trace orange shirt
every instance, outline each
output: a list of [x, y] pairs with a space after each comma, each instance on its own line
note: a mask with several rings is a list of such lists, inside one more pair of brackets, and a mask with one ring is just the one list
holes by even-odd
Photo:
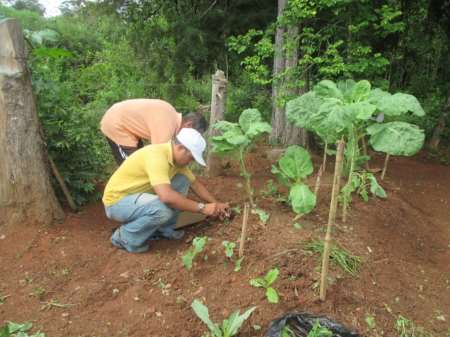
[[117, 144], [125, 146], [135, 147], [140, 139], [144, 139], [148, 140], [153, 144], [165, 143], [171, 140], [181, 127], [182, 115], [176, 111], [174, 107], [165, 101], [157, 99], [130, 99], [115, 104], [106, 112], [101, 121], [101, 132], [106, 136]]

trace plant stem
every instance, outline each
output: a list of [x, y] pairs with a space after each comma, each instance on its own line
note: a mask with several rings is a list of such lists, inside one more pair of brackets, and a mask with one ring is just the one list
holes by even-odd
[[[362, 135], [361, 139], [362, 149], [363, 147], [363, 152], [364, 156], [368, 156], [367, 147], [365, 139], [365, 137], [366, 136]], [[369, 163], [368, 159], [365, 163], [365, 168], [368, 172], [370, 170]]]
[[239, 151], [239, 157], [240, 163], [241, 173], [245, 180], [245, 184], [248, 197], [249, 197], [250, 205], [253, 209], [254, 206], [253, 193], [253, 191], [251, 187], [251, 176], [248, 172], [245, 165], [245, 160], [244, 156], [245, 148], [241, 148]]
[[[351, 132], [349, 142], [349, 146], [351, 146], [350, 165], [350, 167], [346, 187], [350, 186], [351, 183], [352, 185], [352, 178], [354, 167], [355, 159], [354, 159], [357, 145], [357, 141], [353, 133], [354, 132]], [[349, 197], [351, 196], [347, 193], [349, 192], [344, 192], [343, 198], [342, 213], [342, 219], [343, 223], [345, 223], [347, 218], [347, 210], [349, 202]]]
[[328, 221], [326, 234], [324, 242], [324, 250], [322, 260], [321, 276], [320, 289], [320, 299], [324, 302], [326, 295], [326, 281], [328, 272], [329, 260], [331, 241], [331, 229], [335, 222], [339, 189], [340, 189], [340, 181], [341, 177], [344, 147], [345, 144], [343, 139], [341, 139], [338, 144], [335, 167], [334, 177], [333, 181], [332, 196], [330, 206], [329, 217]]
[[384, 160], [384, 165], [381, 176], [381, 180], [383, 180], [386, 172], [387, 171], [387, 167], [390, 156], [389, 154], [386, 154], [385, 161]]

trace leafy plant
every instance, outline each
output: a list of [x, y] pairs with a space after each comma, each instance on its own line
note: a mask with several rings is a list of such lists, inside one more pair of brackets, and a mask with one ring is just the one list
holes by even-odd
[[264, 133], [270, 133], [272, 129], [270, 125], [262, 120], [260, 112], [256, 109], [246, 109], [241, 113], [238, 123], [234, 123], [225, 121], [218, 121], [213, 127], [221, 132], [221, 135], [212, 137], [211, 139], [213, 147], [212, 149], [214, 153], [223, 154], [238, 153], [241, 173], [245, 180], [246, 191], [252, 207], [254, 206], [253, 193], [253, 189], [251, 186], [251, 175], [246, 168], [245, 161], [245, 157], [247, 152], [255, 139]]
[[235, 246], [236, 248], [236, 243], [234, 242], [230, 242], [226, 240], [222, 242], [222, 244], [225, 248], [225, 253], [226, 257], [230, 258], [231, 259], [233, 255], [234, 251]]
[[[330, 258], [332, 262], [338, 266], [344, 271], [352, 275], [356, 275], [358, 271], [361, 262], [361, 258], [357, 256], [352, 255], [347, 251], [337, 245], [332, 245], [330, 252]], [[323, 254], [324, 249], [324, 245], [323, 241], [312, 241], [304, 246], [305, 250], [310, 252]]]
[[332, 330], [331, 332], [328, 328], [324, 327], [321, 326], [318, 320], [314, 323], [314, 324], [310, 331], [308, 333], [307, 337], [332, 337], [333, 335]]
[[279, 296], [277, 292], [272, 286], [272, 285], [276, 280], [277, 279], [279, 274], [279, 270], [276, 268], [272, 268], [274, 269], [269, 270], [266, 275], [262, 278], [255, 278], [250, 280], [250, 284], [254, 287], [260, 288], [264, 288], [266, 291], [266, 298], [268, 299], [269, 303], [278, 303], [279, 301]]
[[416, 326], [414, 322], [413, 321], [406, 318], [401, 315], [399, 315], [395, 323], [395, 328], [398, 333], [399, 333], [399, 337], [433, 337], [433, 334], [425, 330], [424, 328]]
[[228, 319], [224, 319], [221, 325], [219, 325], [211, 321], [209, 314], [208, 308], [199, 300], [195, 299], [192, 303], [191, 306], [195, 313], [200, 319], [200, 320], [206, 324], [210, 332], [204, 336], [207, 337], [231, 337], [236, 335], [244, 322], [248, 319], [256, 307], [252, 307], [246, 311], [241, 315], [239, 310], [235, 311], [230, 315]]
[[[377, 88], [373, 89], [368, 81], [364, 80], [357, 82], [350, 80], [343, 81], [336, 83], [329, 80], [323, 80], [316, 85], [313, 90], [288, 102], [286, 109], [288, 120], [298, 126], [312, 131], [321, 137], [326, 143], [333, 143], [343, 137], [346, 143], [344, 169], [348, 177], [347, 183], [342, 190], [341, 199], [344, 210], [344, 220], [351, 193], [355, 190], [355, 173], [361, 170], [361, 166], [370, 159], [365, 153], [361, 153], [360, 144], [367, 135], [373, 149], [392, 155], [413, 155], [422, 147], [424, 140], [424, 133], [417, 126], [400, 120], [407, 117], [409, 113], [419, 117], [424, 117], [425, 113], [417, 99], [412, 95], [401, 93], [392, 94]], [[376, 177], [367, 175], [372, 190], [376, 191], [375, 195], [385, 198], [385, 193], [376, 181]]]
[[29, 322], [24, 323], [20, 323], [8, 322], [2, 327], [0, 327], [0, 337], [45, 337], [45, 334], [39, 331], [31, 335], [27, 332], [32, 328], [33, 324]]
[[272, 179], [269, 179], [266, 184], [266, 188], [265, 189], [261, 191], [261, 195], [265, 198], [270, 198], [278, 202], [279, 202], [283, 203], [288, 201], [287, 197], [286, 197], [281, 193], [278, 190]]
[[265, 225], [267, 222], [270, 216], [267, 212], [260, 208], [254, 208], [253, 210], [252, 208], [252, 213], [258, 215], [259, 219], [260, 219], [261, 223]]
[[286, 185], [289, 189], [289, 201], [295, 213], [300, 214], [306, 214], [312, 211], [316, 204], [316, 197], [314, 194], [304, 182], [307, 176], [313, 172], [313, 165], [309, 153], [303, 148], [301, 146], [293, 145], [288, 148], [279, 160], [277, 164], [272, 166], [272, 173], [274, 173], [282, 184]]
[[184, 266], [188, 269], [190, 270], [192, 267], [194, 258], [200, 253], [203, 251], [208, 239], [205, 235], [204, 237], [196, 237], [193, 239], [192, 246], [182, 257], [182, 261]]

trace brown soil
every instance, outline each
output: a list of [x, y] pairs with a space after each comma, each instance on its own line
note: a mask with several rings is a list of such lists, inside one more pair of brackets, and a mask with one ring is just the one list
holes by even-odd
[[[238, 241], [242, 218], [238, 215], [230, 224], [206, 223], [187, 229], [187, 236], [181, 241], [154, 241], [148, 254], [134, 255], [115, 248], [108, 242], [112, 229], [118, 225], [106, 219], [100, 203], [90, 205], [77, 214], [69, 214], [63, 224], [48, 226], [33, 226], [33, 220], [13, 228], [0, 228], [0, 325], [8, 320], [18, 322], [30, 321], [48, 336], [120, 336], [189, 337], [200, 336], [207, 330], [190, 308], [193, 298], [201, 299], [209, 308], [213, 320], [219, 321], [236, 309], [243, 310], [255, 305], [257, 309], [241, 330], [240, 337], [263, 336], [271, 320], [288, 311], [303, 311], [326, 315], [368, 336], [398, 336], [394, 329], [396, 317], [400, 314], [409, 318], [438, 337], [448, 335], [450, 317], [450, 168], [416, 158], [393, 158], [383, 185], [388, 193], [388, 200], [371, 199], [367, 204], [355, 197], [347, 223], [343, 225], [340, 217], [333, 235], [338, 243], [364, 260], [357, 277], [349, 276], [335, 267], [331, 268], [331, 282], [325, 303], [318, 300], [319, 261], [317, 256], [305, 254], [300, 244], [312, 238], [323, 238], [328, 215], [330, 184], [333, 164], [329, 164], [320, 193], [318, 210], [298, 221], [304, 227], [299, 230], [293, 227], [293, 214], [287, 207], [267, 199], [258, 198], [258, 205], [270, 213], [268, 225], [261, 225], [254, 214], [250, 218], [246, 256], [240, 272], [234, 272], [232, 262], [227, 264], [222, 245], [223, 240]], [[231, 166], [226, 176], [208, 180], [208, 186], [215, 194], [228, 201], [243, 201], [244, 189], [235, 167]], [[263, 290], [250, 287], [249, 280], [276, 266], [280, 268], [280, 276], [274, 285], [281, 295], [280, 304], [269, 304], [265, 299]], [[181, 255], [189, 248], [192, 237], [206, 235], [210, 238], [206, 252], [208, 259], [197, 259], [191, 272], [181, 265]], [[259, 152], [251, 154], [250, 165], [256, 172], [254, 182], [258, 191], [270, 176], [270, 165]], [[368, 313], [375, 317], [377, 332], [368, 331], [365, 319]], [[44, 306], [54, 300], [67, 306]], [[258, 324], [262, 330], [254, 329]]]

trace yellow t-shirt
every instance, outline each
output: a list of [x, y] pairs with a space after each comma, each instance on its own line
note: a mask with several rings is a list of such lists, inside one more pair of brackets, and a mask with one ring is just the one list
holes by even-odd
[[191, 183], [196, 179], [188, 167], [178, 167], [173, 163], [172, 146], [171, 142], [168, 143], [149, 145], [143, 147], [135, 152], [122, 163], [120, 167], [116, 170], [107, 183], [102, 200], [105, 206], [111, 206], [125, 196], [137, 193], [152, 192], [152, 186], [163, 184], [170, 184], [171, 179], [178, 173], [185, 175]]

